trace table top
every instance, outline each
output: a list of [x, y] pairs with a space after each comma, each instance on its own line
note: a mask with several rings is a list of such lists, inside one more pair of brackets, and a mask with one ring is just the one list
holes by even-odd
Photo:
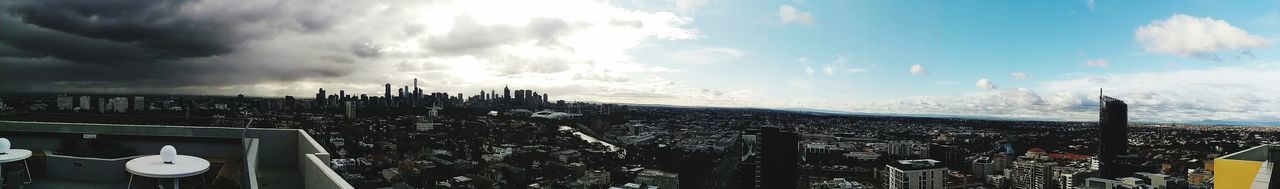
[[126, 163], [126, 167], [127, 171], [136, 175], [153, 178], [177, 178], [193, 176], [206, 172], [209, 168], [210, 164], [207, 160], [197, 157], [182, 155], [176, 155], [173, 164], [165, 164], [159, 155], [152, 155], [148, 156], [140, 157], [131, 160]]
[[10, 149], [6, 154], [2, 155], [0, 155], [0, 163], [5, 163], [23, 160], [32, 156], [32, 152], [30, 150], [20, 149]]

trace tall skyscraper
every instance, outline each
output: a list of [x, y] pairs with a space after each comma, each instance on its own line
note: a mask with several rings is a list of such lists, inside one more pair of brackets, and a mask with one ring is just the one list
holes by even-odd
[[133, 109], [136, 111], [141, 111], [145, 110], [146, 105], [144, 97], [140, 96], [135, 96], [134, 98], [133, 105]]
[[107, 104], [108, 100], [105, 98], [97, 98], [96, 109], [100, 113], [105, 113], [107, 109]]
[[384, 86], [385, 90], [384, 97], [384, 99], [389, 105], [391, 102], [392, 97], [391, 92], [391, 85], [388, 83], [387, 82]]
[[1131, 176], [1130, 169], [1121, 164], [1117, 156], [1127, 153], [1128, 146], [1127, 123], [1127, 104], [1120, 100], [1106, 96], [1100, 96], [1100, 117], [1099, 122], [1100, 140], [1098, 153], [1098, 157], [1100, 165], [1100, 175], [1104, 178], [1111, 179]]
[[70, 110], [74, 108], [74, 102], [73, 97], [64, 95], [59, 95], [56, 100], [57, 101], [57, 105], [59, 110]]
[[108, 100], [106, 109], [112, 112], [119, 113], [125, 113], [128, 109], [129, 104], [128, 99], [129, 98], [123, 97], [115, 97], [108, 99]]
[[776, 189], [796, 188], [798, 180], [798, 147], [799, 137], [795, 132], [783, 131], [778, 127], [764, 127], [762, 131], [761, 142], [762, 152], [760, 173], [760, 177], [761, 188]]
[[343, 103], [344, 116], [347, 118], [353, 118], [355, 115], [355, 108], [353, 102], [349, 101]]
[[530, 102], [530, 104], [537, 104], [541, 101], [541, 97], [543, 97], [536, 92], [534, 92], [530, 91], [532, 92], [532, 96], [526, 99]]
[[512, 99], [511, 98], [511, 93], [510, 89], [506, 86], [504, 86], [504, 92], [503, 99], [508, 100]]
[[411, 107], [417, 107], [421, 102], [422, 104], [422, 99], [420, 99], [423, 95], [423, 91], [418, 85], [418, 79], [414, 78], [413, 96], [411, 99]]
[[93, 109], [93, 104], [91, 104], [91, 97], [87, 96], [81, 96], [79, 100], [80, 104], [79, 108], [82, 110], [88, 110]]
[[319, 107], [323, 108], [326, 103], [325, 104], [326, 98], [326, 94], [324, 89], [322, 88], [321, 87], [316, 95], [315, 102], [317, 107]]
[[525, 92], [527, 91], [523, 90], [516, 90], [514, 93], [514, 99], [517, 103], [518, 104], [523, 104], [525, 101], [525, 96], [526, 98]]

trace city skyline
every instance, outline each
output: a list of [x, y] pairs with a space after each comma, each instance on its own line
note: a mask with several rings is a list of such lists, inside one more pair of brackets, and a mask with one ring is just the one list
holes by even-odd
[[800, 108], [867, 113], [943, 115], [1085, 121], [1097, 115], [1096, 89], [1129, 102], [1131, 121], [1180, 122], [1215, 121], [1280, 121], [1280, 90], [1266, 82], [1280, 80], [1280, 57], [1273, 45], [1280, 36], [1280, 8], [1280, 1], [1225, 3], [1187, 1], [1165, 4], [1108, 1], [1008, 2], [985, 4], [950, 2], [781, 1], [740, 3], [704, 0], [649, 2], [552, 1], [526, 2], [461, 1], [457, 2], [323, 2], [266, 1], [250, 3], [208, 0], [155, 3], [140, 1], [112, 6], [91, 6], [94, 2], [42, 1], [12, 1], [0, 3], [0, 24], [6, 29], [0, 40], [0, 92], [238, 95], [309, 98], [319, 88], [373, 96], [395, 93], [383, 85], [408, 86], [417, 78], [425, 92], [474, 93], [510, 85], [549, 93], [568, 101], [731, 107]]

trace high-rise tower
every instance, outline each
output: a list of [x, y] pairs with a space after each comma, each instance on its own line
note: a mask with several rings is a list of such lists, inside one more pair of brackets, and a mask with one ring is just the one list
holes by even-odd
[[1127, 135], [1127, 104], [1120, 100], [1106, 96], [1100, 96], [1100, 107], [1099, 132], [1100, 140], [1098, 154], [1100, 172], [1100, 176], [1110, 179], [1131, 176], [1130, 169], [1120, 162], [1118, 156], [1127, 153], [1128, 146]]
[[798, 180], [798, 149], [799, 137], [796, 132], [787, 131], [783, 131], [778, 127], [763, 127], [761, 136], [762, 156], [760, 170], [760, 182], [761, 188], [777, 189], [796, 188]]
[[511, 92], [509, 88], [506, 86], [504, 86], [504, 92], [503, 99], [508, 100], [510, 100], [511, 96]]
[[322, 88], [321, 87], [316, 95], [315, 102], [317, 107], [319, 107], [323, 108], [325, 104], [325, 100], [326, 96], [325, 90]]

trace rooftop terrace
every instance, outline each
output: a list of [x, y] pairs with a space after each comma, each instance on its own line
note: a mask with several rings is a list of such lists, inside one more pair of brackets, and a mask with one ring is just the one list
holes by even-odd
[[[50, 189], [73, 188], [81, 189], [106, 188], [118, 189], [127, 186], [129, 173], [125, 171], [124, 162], [136, 157], [157, 154], [161, 146], [172, 145], [178, 148], [179, 154], [204, 158], [211, 162], [210, 169], [206, 173], [182, 180], [182, 188], [282, 188], [349, 189], [353, 188], [326, 165], [330, 155], [304, 131], [293, 129], [236, 128], [171, 126], [34, 122], [0, 121], [0, 137], [11, 139], [14, 149], [26, 149], [35, 152], [27, 161], [34, 181], [24, 188], [37, 189]], [[76, 156], [84, 154], [58, 154], [71, 146], [87, 144], [96, 148], [108, 142], [124, 153], [135, 153], [117, 158]], [[134, 187], [147, 186], [150, 179], [135, 177]]]

